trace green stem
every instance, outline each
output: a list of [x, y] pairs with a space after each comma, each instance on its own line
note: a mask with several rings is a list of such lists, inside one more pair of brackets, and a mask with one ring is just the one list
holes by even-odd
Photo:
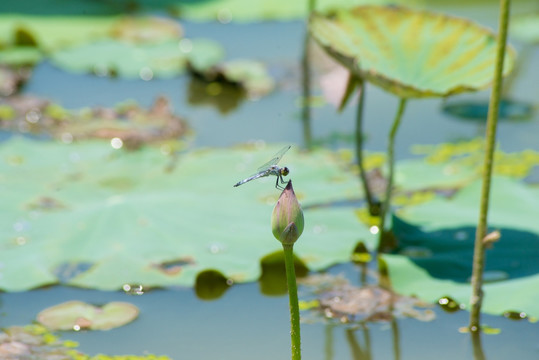
[[[302, 109], [301, 116], [303, 128], [303, 136], [305, 147], [310, 150], [312, 146], [311, 113], [310, 103], [311, 93], [311, 70], [309, 52], [310, 33], [307, 28], [304, 38], [303, 53], [301, 62], [302, 76]], [[314, 6], [314, 2], [310, 0], [309, 3], [309, 7]], [[311, 10], [309, 9], [309, 15]]]
[[361, 80], [360, 85], [359, 96], [356, 113], [356, 128], [355, 132], [356, 146], [356, 157], [359, 170], [359, 173], [368, 207], [370, 215], [373, 216], [379, 215], [380, 211], [379, 207], [374, 202], [373, 196], [369, 186], [365, 169], [363, 165], [364, 162], [363, 157], [363, 112], [365, 92], [365, 82]]
[[394, 142], [402, 117], [406, 103], [406, 98], [400, 98], [399, 106], [392, 125], [389, 136], [387, 153], [389, 170], [388, 177], [388, 181], [384, 201], [382, 205], [379, 234], [378, 252], [380, 252], [384, 249], [385, 243], [384, 239], [386, 234], [385, 227], [386, 218], [391, 209], [391, 196], [393, 184], [394, 164]]
[[496, 131], [502, 83], [502, 77], [504, 57], [506, 45], [510, 0], [500, 0], [501, 6], [499, 22], [499, 32], [497, 46], [495, 72], [488, 113], [486, 135], [486, 145], [482, 179], [482, 187], [479, 220], [476, 232], [474, 251], [472, 278], [471, 280], [472, 288], [470, 318], [469, 328], [472, 332], [480, 330], [480, 312], [483, 298], [482, 287], [483, 280], [482, 278], [485, 260], [485, 249], [483, 241], [487, 230], [487, 220], [491, 179], [493, 163], [493, 157], [495, 145]]
[[293, 248], [293, 244], [283, 244], [283, 248], [285, 257], [285, 264], [289, 298], [291, 329], [292, 360], [301, 360], [301, 349], [300, 326], [300, 319], [298, 299], [294, 263]]

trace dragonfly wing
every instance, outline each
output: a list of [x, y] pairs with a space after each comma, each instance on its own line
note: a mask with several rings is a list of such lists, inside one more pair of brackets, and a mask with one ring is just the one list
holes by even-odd
[[240, 181], [233, 186], [236, 187], [241, 185], [245, 183], [259, 178], [262, 177], [268, 176], [270, 173], [269, 171], [261, 171], [263, 172], [259, 172], [245, 179]]
[[261, 172], [262, 171], [268, 170], [271, 166], [275, 165], [279, 164], [278, 163], [286, 152], [291, 148], [291, 145], [286, 145], [288, 146], [283, 147], [280, 151], [275, 154], [273, 158], [258, 168], [257, 171]]

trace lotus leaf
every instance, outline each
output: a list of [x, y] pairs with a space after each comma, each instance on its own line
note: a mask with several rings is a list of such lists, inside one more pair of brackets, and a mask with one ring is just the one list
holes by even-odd
[[16, 47], [11, 47], [0, 51], [0, 64], [13, 65], [34, 65], [42, 60], [43, 56], [39, 50], [35, 47], [23, 46], [18, 46]]
[[[270, 223], [272, 208], [280, 193], [274, 188], [274, 179], [264, 178], [233, 189], [233, 184], [253, 171], [278, 149], [273, 147], [258, 151], [246, 148], [227, 150], [189, 152], [177, 158], [164, 155], [161, 150], [149, 147], [130, 152], [115, 150], [107, 143], [96, 141], [62, 144], [14, 138], [0, 146], [0, 187], [2, 194], [0, 227], [4, 229], [0, 247], [0, 288], [9, 291], [21, 291], [43, 285], [59, 283], [107, 290], [119, 289], [125, 284], [141, 284], [145, 286], [192, 286], [200, 271], [215, 269], [234, 282], [254, 281], [260, 276], [260, 258], [281, 248], [271, 234]], [[356, 243], [361, 239], [373, 247], [374, 238], [349, 209], [320, 207], [305, 211], [306, 224], [302, 239], [295, 247], [297, 256], [313, 271], [349, 260]], [[356, 197], [359, 192], [355, 175], [339, 171], [343, 165], [334, 154], [323, 151], [306, 154], [291, 150], [283, 160], [290, 168], [297, 196], [305, 206]], [[176, 264], [175, 271], [167, 271], [172, 263]]]
[[[402, 98], [440, 96], [446, 96], [467, 91], [475, 91], [489, 86], [494, 72], [496, 37], [490, 31], [467, 20], [426, 11], [411, 10], [403, 7], [361, 6], [348, 10], [338, 10], [329, 15], [315, 14], [310, 19], [310, 31], [317, 42], [339, 61], [358, 76], [367, 80]], [[509, 73], [514, 63], [515, 53], [513, 49], [508, 48], [503, 74]]]
[[539, 44], [539, 12], [534, 14], [530, 14], [522, 15], [518, 16], [511, 20], [510, 34], [519, 40], [526, 43], [535, 44]]
[[177, 41], [168, 41], [156, 44], [136, 44], [110, 40], [104, 40], [55, 52], [51, 57], [52, 63], [63, 69], [81, 73], [92, 73], [104, 76], [119, 76], [129, 78], [140, 78], [147, 80], [157, 77], [166, 78], [176, 76], [184, 72], [188, 60], [194, 57], [201, 58], [220, 59], [223, 55], [222, 47], [213, 41], [202, 39], [195, 39], [187, 50], [180, 47]]
[[37, 316], [37, 320], [43, 325], [51, 330], [78, 330], [82, 329], [99, 330], [107, 330], [122, 326], [136, 319], [139, 313], [138, 308], [130, 303], [122, 302], [111, 302], [99, 307], [79, 301], [69, 301], [48, 308], [40, 312]]
[[[468, 282], [471, 273], [473, 246], [478, 210], [481, 183], [477, 180], [459, 191], [453, 198], [447, 199], [439, 198], [424, 204], [404, 208], [397, 213], [406, 223], [398, 219], [394, 220], [394, 231], [400, 242], [399, 250], [401, 254], [384, 256], [389, 266], [390, 274], [395, 291], [407, 294], [413, 294], [427, 301], [435, 301], [443, 296], [450, 296], [461, 303], [468, 304], [471, 288]], [[539, 199], [539, 189], [525, 185], [516, 179], [495, 176], [491, 192], [491, 205], [489, 213], [489, 227], [500, 231], [501, 237], [487, 253], [484, 291], [486, 295], [482, 309], [487, 313], [500, 314], [508, 310], [523, 311], [534, 316], [539, 315], [539, 307], [536, 301], [539, 278], [539, 269], [537, 265], [537, 245], [539, 241], [539, 226], [536, 220], [536, 210]]]
[[46, 52], [54, 51], [59, 48], [87, 42], [107, 36], [112, 26], [119, 18], [110, 16], [106, 17], [73, 16], [69, 17], [55, 16], [17, 15], [4, 14], [0, 14], [0, 44], [4, 47], [11, 45], [25, 45], [20, 43], [20, 37], [24, 34], [27, 42], [29, 41]]
[[173, 40], [179, 40], [183, 35], [183, 30], [179, 22], [167, 18], [149, 17], [126, 17], [117, 21], [111, 28], [111, 34], [114, 38], [134, 43], [143, 43], [141, 44], [158, 43]]
[[[278, 0], [257, 3], [254, 7], [252, 2], [248, 0], [223, 0], [219, 1], [183, 2], [177, 6], [177, 10], [181, 16], [186, 18], [204, 21], [211, 20], [217, 20], [224, 23], [231, 21], [246, 22], [268, 20], [291, 20], [301, 18], [305, 18], [308, 14], [307, 2], [298, 1]], [[389, 1], [387, 0], [316, 0], [316, 8], [321, 11], [324, 11], [336, 8], [348, 7], [361, 4], [372, 3], [380, 4], [389, 3], [403, 3], [406, 1], [396, 0]]]

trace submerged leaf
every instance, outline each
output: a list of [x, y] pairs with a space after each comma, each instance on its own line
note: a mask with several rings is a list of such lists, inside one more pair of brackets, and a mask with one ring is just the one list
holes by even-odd
[[[5, 110], [0, 112], [0, 128], [18, 132], [51, 136], [67, 144], [77, 140], [104, 139], [118, 143], [111, 145], [116, 148], [125, 147], [132, 150], [151, 143], [162, 143], [167, 140], [175, 141], [186, 134], [188, 128], [184, 119], [174, 114], [168, 99], [164, 97], [158, 97], [149, 109], [145, 109], [134, 103], [128, 103], [120, 104], [116, 109], [104, 108], [84, 109], [80, 111], [69, 111], [56, 104], [49, 103], [47, 100], [35, 97], [25, 96], [18, 96], [0, 99], [0, 106], [5, 106]], [[163, 152], [172, 153], [166, 149], [168, 144], [163, 144]], [[11, 115], [6, 118], [5, 114]]]
[[[328, 15], [314, 14], [310, 21], [310, 30], [313, 36], [326, 51], [359, 77], [367, 80], [402, 98], [417, 97], [446, 96], [462, 92], [482, 89], [490, 85], [493, 76], [496, 45], [495, 35], [485, 28], [463, 19], [425, 11], [416, 11], [401, 7], [362, 6], [347, 10], [338, 10]], [[515, 53], [513, 49], [509, 47], [504, 65], [504, 74], [509, 73], [513, 66]]]
[[304, 279], [300, 283], [307, 285], [316, 298], [316, 302], [319, 306], [313, 310], [320, 312], [327, 319], [337, 319], [341, 322], [370, 322], [391, 320], [394, 316], [401, 317], [412, 317], [424, 321], [429, 321], [435, 318], [434, 312], [428, 309], [419, 311], [418, 307], [430, 307], [430, 305], [412, 297], [402, 296], [391, 291], [378, 286], [355, 287], [340, 277], [333, 277], [329, 275], [312, 275]]

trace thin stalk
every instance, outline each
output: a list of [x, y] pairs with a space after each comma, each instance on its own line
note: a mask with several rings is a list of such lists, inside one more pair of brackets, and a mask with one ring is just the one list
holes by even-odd
[[380, 222], [378, 250], [379, 252], [383, 250], [385, 244], [384, 237], [386, 233], [385, 228], [386, 218], [391, 209], [391, 196], [393, 184], [394, 164], [394, 142], [402, 117], [406, 103], [406, 98], [401, 98], [400, 100], [398, 109], [396, 114], [389, 134], [387, 155], [388, 157], [388, 165], [389, 169], [387, 186], [385, 194], [385, 198], [382, 207], [380, 217], [381, 217]]
[[398, 324], [395, 318], [396, 317], [392, 317], [391, 323], [392, 333], [393, 346], [394, 354], [394, 358], [395, 360], [399, 360], [401, 359], [400, 340], [400, 334]]
[[285, 257], [285, 266], [289, 297], [290, 318], [291, 326], [291, 344], [292, 360], [301, 360], [300, 319], [300, 318], [295, 271], [294, 265], [293, 244], [283, 244], [283, 248]]
[[[301, 116], [303, 128], [303, 136], [305, 147], [310, 150], [312, 146], [311, 113], [310, 103], [311, 93], [311, 67], [309, 53], [309, 48], [310, 34], [307, 28], [305, 33], [303, 47], [303, 53], [301, 62], [302, 76], [302, 109]], [[309, 15], [314, 5], [314, 0], [309, 0]]]
[[355, 131], [356, 147], [356, 157], [359, 170], [359, 173], [370, 215], [373, 216], [379, 215], [380, 211], [379, 207], [374, 203], [374, 199], [368, 183], [366, 172], [363, 163], [363, 114], [365, 91], [366, 87], [364, 81], [361, 81], [359, 88], [359, 95], [356, 113], [356, 127]]
[[487, 228], [487, 221], [491, 180], [498, 114], [502, 83], [502, 76], [507, 34], [510, 0], [500, 0], [501, 8], [499, 22], [499, 33], [497, 45], [495, 72], [488, 113], [486, 135], [486, 145], [482, 179], [481, 201], [480, 205], [479, 220], [476, 232], [474, 251], [472, 278], [472, 293], [470, 301], [471, 305], [469, 327], [472, 332], [480, 330], [480, 313], [483, 297], [482, 287], [483, 279], [483, 273], [485, 261], [485, 246], [483, 240], [486, 234]]

